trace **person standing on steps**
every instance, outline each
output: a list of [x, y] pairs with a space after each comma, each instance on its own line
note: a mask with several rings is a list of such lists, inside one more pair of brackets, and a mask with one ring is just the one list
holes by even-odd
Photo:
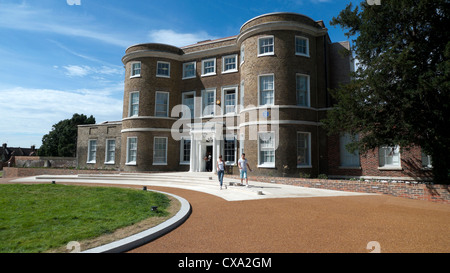
[[[218, 177], [220, 184], [220, 189], [222, 189], [224, 173], [225, 165], [224, 161], [222, 159], [222, 155], [220, 155], [218, 160], [217, 161], [217, 169]], [[226, 186], [225, 187], [226, 189]]]
[[242, 153], [241, 158], [240, 160], [239, 158], [238, 164], [240, 172], [241, 185], [242, 183], [243, 185], [243, 180], [245, 177], [246, 181], [246, 186], [249, 187], [248, 183], [247, 168], [251, 171], [252, 171], [248, 163], [248, 161], [245, 157], [245, 153]]

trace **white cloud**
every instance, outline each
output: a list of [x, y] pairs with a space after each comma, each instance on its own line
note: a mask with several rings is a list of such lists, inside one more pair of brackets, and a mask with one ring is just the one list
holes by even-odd
[[85, 65], [81, 66], [77, 65], [66, 65], [68, 66], [63, 66], [66, 75], [70, 77], [83, 77], [88, 75], [92, 75], [92, 77], [97, 78], [99, 78], [98, 75], [121, 75], [123, 72], [121, 68], [117, 67], [105, 66], [97, 67], [93, 67]]
[[48, 133], [53, 125], [61, 120], [71, 118], [74, 113], [89, 115], [93, 115], [97, 122], [109, 120], [120, 120], [122, 115], [122, 99], [113, 97], [113, 93], [123, 92], [123, 84], [122, 83], [102, 89], [96, 90], [87, 89], [71, 91], [65, 90], [43, 89], [31, 89], [19, 87], [9, 88], [0, 88], [0, 94], [1, 98], [0, 103], [0, 142], [8, 141], [13, 146], [29, 146], [30, 144], [41, 145], [41, 143], [36, 143], [36, 138], [41, 139], [44, 134]]
[[167, 44], [180, 47], [189, 45], [194, 44], [198, 42], [210, 39], [212, 40], [217, 38], [210, 35], [204, 31], [193, 33], [178, 33], [173, 30], [169, 29], [162, 29], [158, 30], [154, 30], [150, 31], [149, 36], [148, 34], [150, 42]]

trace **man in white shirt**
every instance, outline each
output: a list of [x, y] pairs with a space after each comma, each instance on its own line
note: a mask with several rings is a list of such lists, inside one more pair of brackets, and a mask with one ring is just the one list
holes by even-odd
[[245, 157], [245, 153], [242, 153], [241, 158], [238, 162], [238, 166], [240, 171], [241, 184], [243, 184], [243, 180], [245, 177], [246, 181], [246, 186], [249, 187], [248, 183], [247, 168], [251, 171], [252, 171], [250, 167], [246, 158]]

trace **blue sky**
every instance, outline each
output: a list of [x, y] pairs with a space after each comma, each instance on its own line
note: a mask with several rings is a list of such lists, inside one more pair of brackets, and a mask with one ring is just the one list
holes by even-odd
[[[40, 146], [43, 135], [51, 130], [52, 125], [63, 119], [71, 118], [74, 113], [93, 115], [97, 122], [119, 120], [122, 116], [122, 109], [124, 70], [121, 60], [127, 47], [136, 43], [161, 42], [179, 46], [189, 45], [198, 41], [237, 35], [241, 26], [248, 20], [259, 15], [272, 12], [294, 12], [304, 14], [315, 20], [323, 20], [329, 31], [332, 42], [347, 40], [342, 29], [330, 26], [329, 21], [351, 1], [347, 0], [266, 0], [251, 1], [223, 0], [197, 1], [113, 0], [0, 0], [0, 142], [12, 147], [28, 147], [32, 145]], [[78, 1], [81, 5], [69, 5]]]

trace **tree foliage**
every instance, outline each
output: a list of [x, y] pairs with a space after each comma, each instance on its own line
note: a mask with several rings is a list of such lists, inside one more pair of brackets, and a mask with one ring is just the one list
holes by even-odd
[[75, 113], [71, 119], [67, 119], [60, 121], [52, 126], [52, 130], [47, 134], [43, 136], [42, 141], [42, 145], [38, 151], [38, 155], [43, 156], [76, 157], [77, 137], [77, 126], [85, 124], [95, 124], [95, 119], [91, 114], [90, 118], [83, 114], [79, 115], [80, 114]]
[[359, 64], [353, 74], [351, 83], [330, 92], [337, 101], [324, 122], [326, 128], [333, 134], [343, 131], [359, 135], [359, 139], [349, 147], [364, 152], [382, 145], [399, 145], [403, 147], [420, 146], [424, 152], [432, 157], [434, 182], [449, 184], [450, 148], [449, 120], [450, 116], [450, 64], [449, 60], [450, 54], [449, 2], [445, 0], [382, 0], [380, 5], [369, 5], [363, 0], [359, 6], [353, 7], [351, 3], [335, 17], [331, 20], [330, 25], [338, 25], [347, 31], [346, 36], [352, 39], [352, 50]]

